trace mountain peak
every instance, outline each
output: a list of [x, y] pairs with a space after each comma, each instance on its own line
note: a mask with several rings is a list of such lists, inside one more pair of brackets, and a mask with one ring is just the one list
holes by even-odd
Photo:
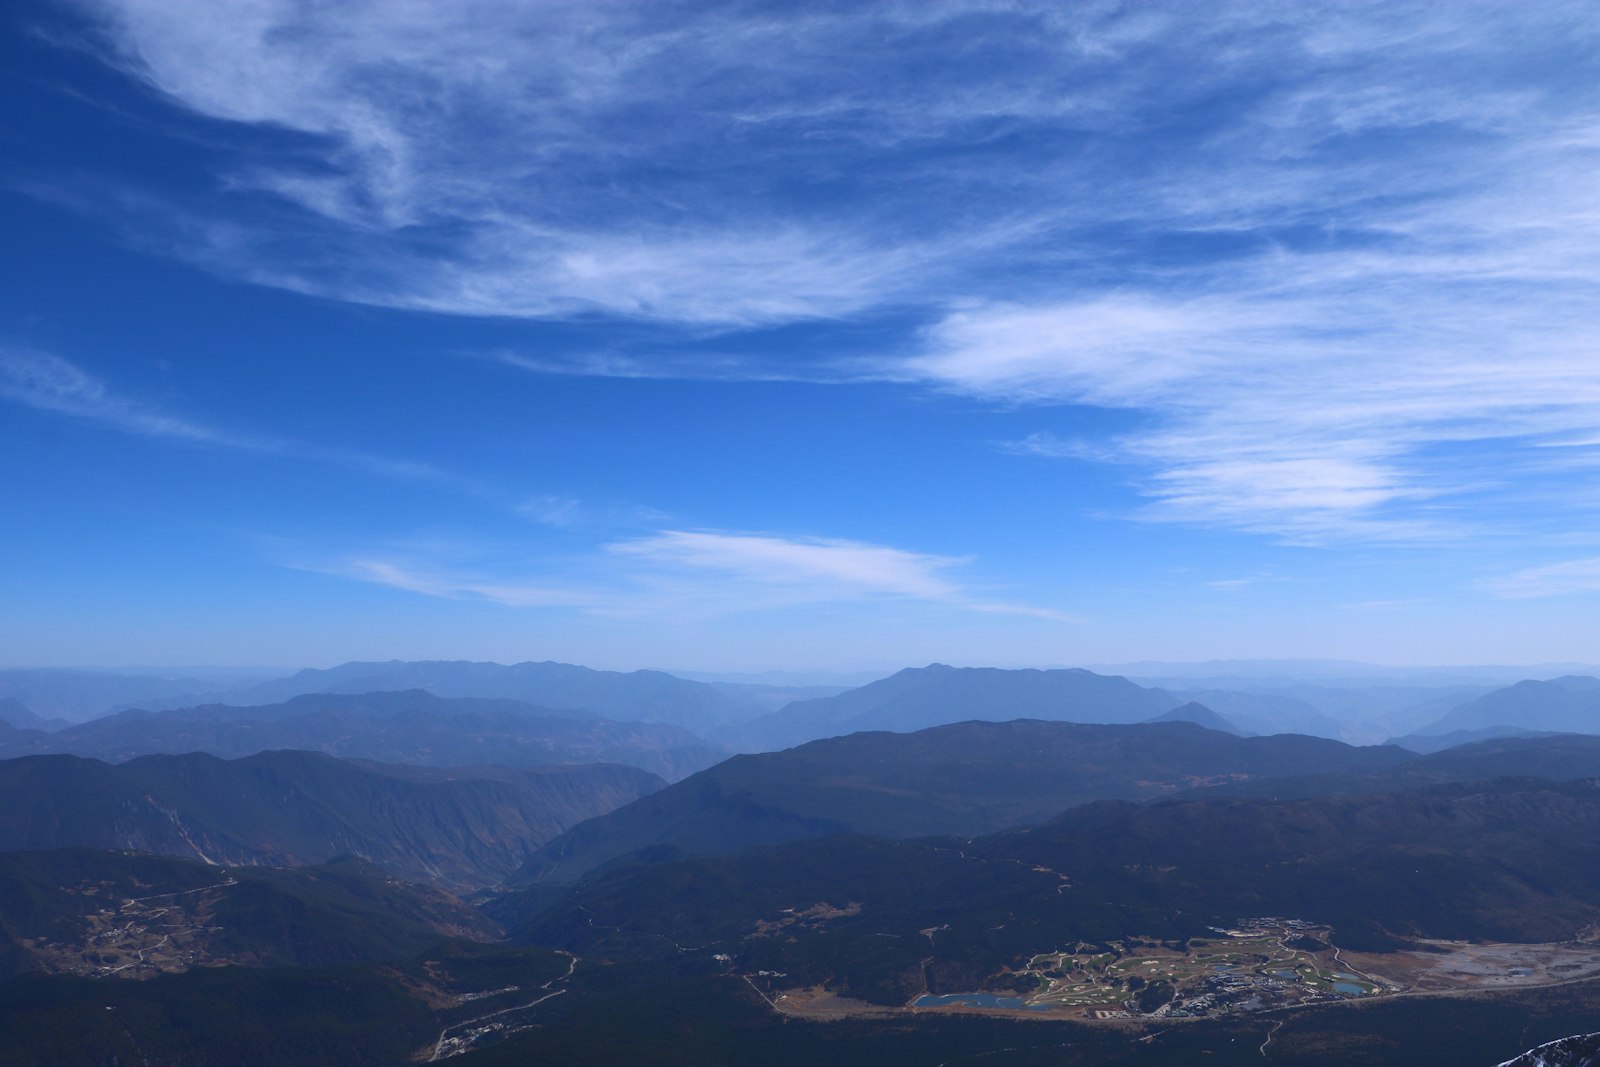
[[1202, 704], [1192, 700], [1160, 715], [1144, 720], [1151, 723], [1186, 722], [1227, 733], [1242, 736], [1244, 732], [1213, 710]]

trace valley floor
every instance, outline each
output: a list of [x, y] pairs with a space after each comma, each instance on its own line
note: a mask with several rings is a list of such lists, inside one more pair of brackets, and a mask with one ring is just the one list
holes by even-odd
[[778, 988], [773, 975], [744, 976], [778, 1013], [799, 1018], [828, 1019], [967, 1014], [1039, 1020], [1069, 1020], [1108, 1024], [1253, 1014], [1302, 1006], [1423, 995], [1445, 995], [1551, 986], [1600, 977], [1600, 943], [1586, 939], [1537, 944], [1483, 943], [1425, 940], [1408, 950], [1386, 953], [1349, 953], [1332, 944], [1332, 930], [1296, 920], [1250, 919], [1216, 935], [1179, 945], [1141, 938], [1042, 953], [1008, 976], [1011, 988], [919, 995], [902, 1007], [887, 1007], [844, 998], [819, 988]]

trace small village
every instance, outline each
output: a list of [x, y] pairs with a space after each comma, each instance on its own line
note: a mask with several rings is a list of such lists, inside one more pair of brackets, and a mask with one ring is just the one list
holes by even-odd
[[211, 966], [240, 961], [214, 954], [211, 942], [223, 929], [214, 923], [213, 913], [222, 893], [238, 883], [230, 877], [215, 884], [194, 889], [135, 898], [120, 898], [105, 886], [82, 886], [76, 891], [89, 902], [82, 915], [82, 934], [72, 939], [41, 936], [20, 941], [43, 971], [91, 977], [146, 978], [156, 974], [178, 973], [197, 966]]
[[1242, 918], [1231, 928], [1212, 927], [1209, 936], [1177, 941], [1135, 937], [1035, 955], [1012, 976], [1018, 984], [1031, 978], [1038, 989], [1009, 997], [990, 994], [923, 996], [912, 1002], [912, 1008], [997, 1009], [1070, 1014], [1089, 1020], [1152, 1018], [1194, 1018], [1368, 997], [1398, 991], [1343, 960], [1341, 951], [1331, 943], [1331, 928], [1299, 919], [1275, 917]]

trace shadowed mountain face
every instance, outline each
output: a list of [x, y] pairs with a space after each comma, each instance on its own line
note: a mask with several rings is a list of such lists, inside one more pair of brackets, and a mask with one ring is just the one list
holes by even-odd
[[222, 867], [168, 857], [81, 848], [36, 852], [0, 852], [0, 976], [28, 971], [136, 978], [222, 964], [312, 966], [410, 956], [449, 936], [491, 937], [496, 929], [468, 907], [438, 891], [401, 883], [367, 862], [348, 856], [329, 864], [295, 869]]
[[1417, 733], [1427, 736], [1499, 727], [1511, 730], [1600, 734], [1600, 679], [1586, 676], [1567, 676], [1547, 681], [1524, 681], [1490, 692], [1457, 707]]
[[421, 690], [353, 695], [308, 694], [274, 705], [240, 707], [212, 705], [155, 712], [134, 709], [49, 734], [21, 733], [0, 737], [0, 758], [62, 751], [116, 762], [147, 754], [201, 751], [228, 758], [277, 749], [300, 749], [384, 762], [458, 766], [485, 764], [536, 766], [563, 763], [618, 763], [638, 766], [671, 781], [713, 764], [726, 754], [720, 749], [676, 727], [663, 724], [621, 723], [572, 712], [557, 712], [509, 699], [442, 698]]
[[515, 770], [502, 768], [434, 769], [357, 765], [315, 753], [269, 752], [229, 762], [204, 754], [142, 757], [118, 766], [71, 756], [41, 756], [0, 762], [0, 851], [84, 847], [143, 851], [223, 864], [292, 866], [319, 863], [346, 854], [360, 856], [406, 878], [464, 892], [497, 882], [558, 831], [659, 789], [660, 780], [635, 768], [601, 765]]
[[1457, 746], [1388, 767], [1358, 772], [1309, 774], [1230, 781], [1204, 787], [1198, 793], [1290, 799], [1347, 794], [1370, 794], [1403, 791], [1445, 784], [1488, 781], [1501, 778], [1526, 778], [1559, 783], [1581, 778], [1600, 778], [1600, 737], [1564, 734], [1524, 738], [1500, 738]]
[[1184, 703], [1166, 692], [1142, 688], [1124, 678], [1098, 675], [1082, 669], [1038, 670], [1007, 670], [992, 668], [957, 668], [936, 664], [901, 671], [892, 676], [832, 697], [791, 703], [779, 711], [751, 721], [742, 732], [750, 747], [775, 749], [825, 737], [870, 730], [907, 732], [969, 720], [1006, 721], [1020, 718], [1087, 723], [1134, 723], [1146, 721]]
[[888, 1005], [920, 993], [993, 988], [1020, 959], [1076, 941], [1099, 943], [1132, 935], [1182, 939], [1246, 916], [1287, 915], [1330, 925], [1341, 947], [1380, 949], [1406, 937], [1538, 941], [1566, 940], [1600, 916], [1600, 786], [1588, 781], [1564, 784], [1506, 780], [1396, 794], [1289, 801], [1219, 798], [1085, 805], [1043, 826], [970, 840], [891, 841], [859, 836], [800, 842], [728, 856], [693, 858], [655, 866], [621, 865], [597, 874], [541, 913], [518, 936], [534, 943], [617, 955], [685, 959], [683, 952], [728, 954], [737, 971], [780, 970], [791, 988], [820, 982], [837, 991]]
[[569, 882], [617, 857], [656, 845], [713, 855], [755, 845], [851, 832], [900, 838], [937, 834], [973, 835], [1038, 822], [1072, 806], [1109, 798], [1148, 799], [1219, 781], [1292, 773], [1355, 772], [1393, 765], [1412, 756], [1397, 748], [1356, 748], [1329, 740], [1296, 736], [1241, 738], [1185, 723], [1108, 726], [1022, 720], [1002, 723], [966, 722], [907, 734], [865, 733], [813, 742], [784, 752], [738, 756], [642, 800], [570, 830], [540, 850], [511, 880]]
[[[305, 669], [292, 676], [229, 692], [209, 694], [209, 700], [237, 704], [270, 704], [313, 693], [350, 694], [422, 689], [441, 697], [469, 697], [520, 701], [560, 711], [581, 711], [622, 721], [666, 723], [703, 733], [741, 714], [742, 704], [708, 684], [690, 681], [657, 671], [613, 672], [554, 662], [527, 662], [510, 665], [464, 661], [391, 661], [387, 662], [351, 662], [327, 670]], [[170, 701], [146, 706], [169, 709], [178, 705]]]

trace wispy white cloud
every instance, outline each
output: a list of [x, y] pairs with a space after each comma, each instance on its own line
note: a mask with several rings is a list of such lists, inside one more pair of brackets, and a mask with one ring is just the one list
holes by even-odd
[[885, 594], [925, 600], [949, 600], [957, 596], [957, 589], [939, 573], [963, 561], [957, 558], [919, 554], [885, 546], [842, 540], [812, 539], [800, 540], [758, 535], [668, 530], [646, 538], [611, 544], [611, 553], [666, 566], [723, 575], [767, 587], [786, 587], [798, 594], [830, 599], [871, 594]]
[[[763, 111], [757, 100], [781, 100], [817, 71], [829, 33], [861, 34], [856, 18], [759, 16], [705, 9], [439, 3], [326, 9], [269, 0], [223, 13], [184, 3], [86, 0], [79, 6], [96, 16], [115, 61], [177, 105], [207, 117], [304, 135], [297, 147], [273, 158], [240, 158], [225, 169], [225, 188], [237, 195], [268, 194], [283, 210], [255, 210], [251, 219], [148, 201], [138, 226], [160, 226], [159, 214], [174, 216], [168, 237], [180, 252], [228, 274], [272, 285], [369, 303], [456, 313], [545, 317], [594, 312], [679, 322], [757, 323], [850, 313], [903, 288], [945, 242], [907, 234], [887, 243], [848, 220], [773, 208], [784, 199], [782, 165], [808, 153], [786, 128], [800, 120]], [[885, 12], [884, 24], [910, 26], [926, 21]], [[727, 167], [729, 149], [750, 161]]]
[[444, 474], [428, 464], [226, 429], [164, 411], [156, 405], [118, 392], [80, 366], [54, 354], [26, 348], [0, 347], [0, 398], [34, 409], [69, 417], [138, 436], [337, 465], [388, 478], [408, 480], [445, 480]]
[[161, 412], [153, 407], [115, 394], [103, 382], [69, 361], [51, 354], [30, 349], [0, 348], [0, 397], [39, 410], [71, 416], [143, 436], [238, 447], [253, 447], [247, 439]]
[[571, 358], [503, 355], [526, 370], [639, 377], [872, 379], [920, 383], [1010, 405], [1085, 404], [1143, 412], [1140, 429], [1082, 445], [1036, 434], [1002, 447], [1031, 455], [1116, 456], [1148, 499], [1143, 517], [1244, 529], [1302, 543], [1436, 542], [1498, 530], [1527, 535], [1506, 502], [1538, 499], [1535, 522], [1564, 507], [1559, 473], [1582, 476], [1596, 463], [1600, 395], [1600, 22], [1586, 3], [1120, 4], [893, 4], [825, 10], [724, 5], [510, 5], [493, 2], [318, 6], [275, 0], [213, 8], [159, 0], [82, 0], [119, 65], [187, 112], [273, 132], [273, 148], [219, 154], [223, 191], [186, 208], [152, 195], [115, 200], [131, 227], [228, 276], [366, 303], [471, 315], [622, 318], [722, 329], [911, 310], [927, 324], [919, 336], [875, 344], [872, 358], [792, 351], [784, 361], [618, 349]]
[[608, 606], [603, 597], [575, 588], [549, 587], [523, 583], [480, 580], [440, 571], [414, 562], [380, 558], [352, 556], [331, 563], [316, 565], [298, 565], [300, 569], [319, 571], [436, 598], [458, 600], [481, 600], [513, 607], [575, 607], [601, 612]]
[[642, 505], [606, 500], [581, 499], [569, 496], [546, 494], [529, 498], [513, 508], [520, 517], [542, 525], [562, 529], [655, 525], [667, 520], [669, 516], [660, 510]]
[[1577, 593], [1600, 592], [1600, 557], [1593, 557], [1524, 569], [1486, 583], [1487, 588], [1498, 596], [1510, 599], [1536, 598]]
[[1377, 599], [1344, 603], [1335, 606], [1345, 610], [1380, 613], [1400, 612], [1424, 606], [1428, 601], [1418, 598], [1404, 598], [1400, 599]]
[[1130, 270], [1121, 243], [1159, 232], [1244, 233], [1264, 225], [1364, 231], [1366, 220], [1347, 213], [1385, 198], [1470, 189], [1483, 144], [1548, 130], [1589, 98], [1575, 69], [1560, 93], [1511, 63], [1516, 50], [1561, 45], [1579, 57], [1596, 36], [1579, 3], [1512, 10], [1496, 5], [1262, 5], [901, 3], [832, 9], [697, 5], [502, 4], [489, 0], [328, 7], [275, 0], [213, 8], [172, 0], [77, 0], [96, 22], [111, 59], [183, 110], [273, 132], [273, 149], [219, 159], [224, 191], [246, 199], [188, 206], [148, 200], [135, 225], [154, 228], [167, 213], [173, 247], [230, 275], [345, 299], [455, 313], [546, 317], [592, 312], [681, 323], [743, 325], [845, 315], [879, 307], [1099, 283]]
[[[1149, 517], [1218, 523], [1304, 540], [1428, 540], [1463, 535], [1480, 517], [1463, 497], [1479, 493], [1491, 501], [1529, 492], [1531, 479], [1548, 478], [1541, 514], [1571, 490], [1556, 474], [1593, 466], [1597, 451], [1591, 428], [1600, 422], [1600, 252], [1600, 195], [1556, 189], [1568, 175], [1506, 188], [1500, 202], [1477, 196], [1452, 213], [1395, 211], [1392, 225], [1413, 232], [1389, 250], [1345, 249], [1236, 264], [1224, 278], [1206, 266], [1159, 294], [1096, 296], [1039, 306], [997, 305], [965, 309], [939, 320], [925, 335], [925, 350], [898, 365], [944, 388], [1012, 402], [1086, 404], [1145, 412], [1142, 428], [1108, 443], [1122, 461], [1144, 466]], [[1092, 459], [1093, 449], [1037, 435], [1005, 446], [1010, 452]], [[1546, 215], [1534, 226], [1519, 209], [1529, 195], [1543, 199]]]
[[596, 554], [534, 564], [499, 561], [474, 567], [433, 562], [412, 552], [364, 554], [315, 563], [295, 562], [296, 566], [435, 597], [485, 601], [518, 608], [561, 607], [596, 615], [623, 617], [713, 617], [866, 600], [944, 605], [954, 610], [1018, 615], [1067, 622], [1072, 617], [1048, 608], [989, 600], [949, 577], [947, 572], [969, 561], [856, 541], [705, 531], [662, 530], [648, 536], [612, 542]]
[[1018, 439], [998, 442], [996, 446], [1002, 451], [1013, 455], [1101, 462], [1115, 462], [1123, 458], [1115, 448], [1082, 437], [1064, 438], [1045, 431], [1037, 431]]
[[1263, 579], [1258, 576], [1249, 576], [1236, 578], [1211, 580], [1204, 583], [1206, 587], [1224, 592], [1235, 592], [1260, 583]]

